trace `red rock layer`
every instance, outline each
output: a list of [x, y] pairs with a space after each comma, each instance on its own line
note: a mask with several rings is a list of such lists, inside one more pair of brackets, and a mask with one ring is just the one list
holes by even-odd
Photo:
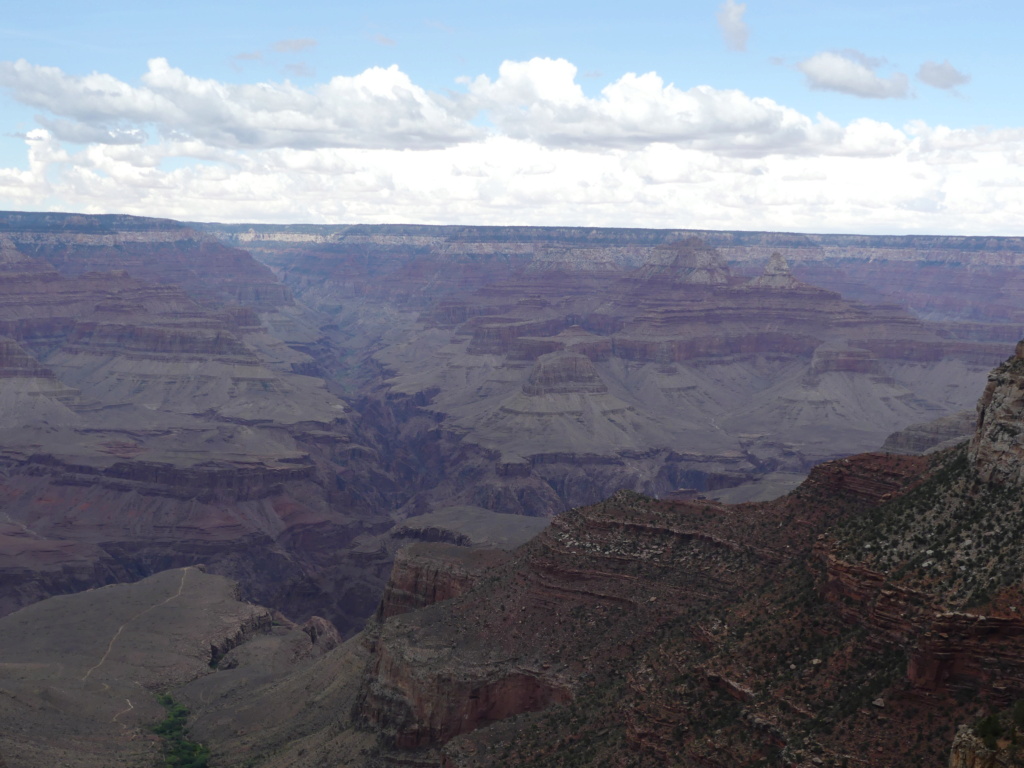
[[[363, 724], [375, 728], [400, 762], [403, 750], [445, 746], [441, 752], [417, 752], [417, 760], [450, 766], [529, 765], [585, 753], [593, 765], [632, 755], [639, 766], [671, 763], [739, 766], [773, 758], [797, 766], [813, 755], [832, 765], [859, 753], [863, 765], [917, 764], [948, 746], [952, 728], [965, 711], [953, 699], [968, 692], [996, 705], [1024, 691], [1020, 620], [938, 612], [929, 594], [888, 584], [882, 576], [834, 557], [817, 535], [838, 519], [859, 515], [911, 489], [926, 475], [922, 458], [868, 455], [821, 466], [792, 496], [769, 504], [730, 508], [714, 504], [653, 502], [625, 492], [597, 506], [575, 510], [556, 519], [548, 530], [459, 597], [383, 621], [373, 642], [375, 659], [367, 673], [359, 711]], [[915, 738], [926, 717], [945, 723], [936, 740]], [[547, 718], [522, 719], [535, 708], [554, 706]], [[817, 594], [811, 589], [805, 563], [819, 576]], [[859, 707], [842, 702], [851, 695], [872, 697]], [[892, 653], [904, 659], [890, 669]], [[480, 700], [490, 714], [479, 717]]]
[[415, 543], [400, 550], [396, 555], [392, 571], [376, 614], [377, 621], [383, 621], [389, 618], [456, 597], [468, 591], [488, 570], [508, 560], [511, 555], [501, 550], [477, 549], [441, 543]]

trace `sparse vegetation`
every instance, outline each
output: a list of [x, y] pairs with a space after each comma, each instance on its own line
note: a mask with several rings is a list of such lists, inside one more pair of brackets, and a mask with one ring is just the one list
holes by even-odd
[[835, 533], [845, 557], [884, 573], [905, 586], [926, 591], [954, 608], [982, 607], [1007, 588], [1020, 585], [1024, 576], [1024, 558], [1015, 543], [1024, 535], [1024, 506], [1018, 490], [994, 483], [978, 484], [968, 465], [966, 443], [934, 457], [930, 476], [916, 489], [893, 501], [847, 521]]
[[186, 726], [189, 710], [181, 704], [176, 702], [169, 694], [164, 693], [158, 697], [158, 701], [167, 711], [166, 718], [152, 728], [163, 740], [165, 761], [163, 765], [167, 768], [208, 768], [209, 750], [206, 746], [189, 740], [186, 735]]

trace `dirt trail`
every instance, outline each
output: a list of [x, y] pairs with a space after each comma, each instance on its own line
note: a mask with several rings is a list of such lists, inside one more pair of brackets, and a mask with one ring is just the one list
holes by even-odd
[[162, 601], [143, 610], [131, 617], [120, 626], [108, 644], [107, 648], [100, 661], [86, 672], [81, 679], [84, 683], [90, 676], [105, 663], [111, 652], [116, 642], [128, 624], [154, 609], [164, 605], [181, 596], [184, 586], [187, 574], [191, 568], [191, 565], [182, 569], [181, 579], [178, 590], [175, 594]]
[[[126, 714], [134, 709], [134, 707], [130, 699], [126, 698], [125, 700], [128, 706], [114, 715], [111, 722], [118, 722], [118, 720], [122, 715]], [[119, 723], [123, 729], [127, 729], [129, 726], [123, 723]]]

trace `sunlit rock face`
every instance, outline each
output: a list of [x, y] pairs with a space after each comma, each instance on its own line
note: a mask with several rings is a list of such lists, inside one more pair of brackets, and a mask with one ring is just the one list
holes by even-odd
[[1014, 356], [991, 373], [983, 395], [977, 406], [977, 430], [970, 444], [969, 456], [980, 481], [1004, 484], [1020, 487], [1024, 481], [1024, 415], [1024, 341], [1017, 345]]

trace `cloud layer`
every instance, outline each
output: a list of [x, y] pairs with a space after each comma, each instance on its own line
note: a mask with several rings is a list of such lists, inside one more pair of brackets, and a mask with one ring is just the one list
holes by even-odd
[[[653, 73], [626, 73], [592, 97], [583, 92], [575, 65], [559, 58], [503, 62], [496, 76], [467, 78], [453, 94], [441, 95], [424, 90], [396, 67], [370, 69], [302, 89], [288, 81], [238, 85], [194, 78], [162, 59], [153, 59], [136, 85], [99, 73], [79, 77], [23, 61], [0, 63], [0, 89], [39, 111], [38, 127], [26, 133], [26, 167], [0, 169], [0, 206], [146, 214], [196, 220], [251, 221], [532, 223], [828, 231], [1024, 232], [1024, 131], [958, 131], [917, 123], [901, 127], [863, 118], [843, 125], [734, 90], [677, 87]], [[848, 52], [815, 56], [799, 65], [812, 83], [861, 96], [905, 96], [906, 80], [876, 74], [884, 63]], [[965, 77], [946, 63], [924, 76], [953, 88]]]
[[47, 126], [61, 139], [71, 141], [88, 129], [97, 136], [106, 131], [115, 143], [122, 143], [120, 136], [133, 135], [143, 142], [150, 126], [165, 138], [194, 139], [216, 148], [406, 147], [415, 149], [434, 148], [473, 138], [478, 132], [439, 98], [414, 85], [396, 66], [369, 69], [353, 77], [338, 76], [307, 91], [288, 82], [235, 85], [191, 77], [162, 58], [151, 59], [138, 87], [101, 73], [75, 78], [54, 67], [37, 66], [24, 61], [0, 62], [0, 85], [21, 103], [44, 110], [58, 118]]

